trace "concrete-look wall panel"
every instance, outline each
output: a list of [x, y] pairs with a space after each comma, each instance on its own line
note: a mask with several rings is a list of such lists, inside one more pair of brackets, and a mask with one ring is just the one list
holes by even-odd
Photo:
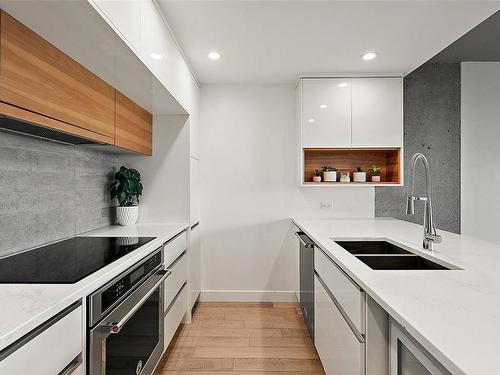
[[[423, 224], [423, 209], [421, 204], [417, 204], [417, 210], [414, 216], [405, 214], [405, 200], [409, 190], [410, 174], [410, 161], [413, 154], [417, 152], [423, 153], [428, 159], [430, 164], [433, 189], [433, 210], [437, 228], [460, 234], [460, 70], [459, 64], [426, 63], [404, 78], [404, 187], [377, 187], [375, 194], [375, 216], [389, 216], [416, 223]], [[422, 193], [424, 189], [425, 176], [420, 165], [416, 175], [416, 191]]]
[[112, 180], [114, 172], [119, 165], [117, 155], [97, 149], [91, 149], [63, 144], [9, 133], [0, 132], [0, 256], [61, 239], [93, 229], [109, 225], [112, 221], [112, 204], [109, 193], [109, 185]]

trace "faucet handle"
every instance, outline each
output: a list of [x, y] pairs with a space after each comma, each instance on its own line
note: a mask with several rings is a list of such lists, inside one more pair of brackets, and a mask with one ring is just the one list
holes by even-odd
[[429, 235], [428, 240], [432, 241], [432, 242], [437, 244], [442, 242], [442, 236], [437, 234], [431, 234], [433, 235]]
[[415, 214], [415, 202], [416, 198], [413, 196], [407, 196], [406, 214], [413, 215]]
[[442, 241], [442, 236], [437, 234], [436, 226], [433, 223], [432, 229], [432, 233], [427, 233], [426, 235], [426, 239], [433, 242], [434, 243], [441, 243]]

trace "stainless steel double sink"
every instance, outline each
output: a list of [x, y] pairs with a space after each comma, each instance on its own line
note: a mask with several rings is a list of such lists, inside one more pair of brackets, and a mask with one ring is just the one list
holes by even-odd
[[448, 270], [452, 269], [411, 252], [389, 242], [385, 241], [334, 241], [347, 251], [355, 256], [361, 261], [374, 270]]

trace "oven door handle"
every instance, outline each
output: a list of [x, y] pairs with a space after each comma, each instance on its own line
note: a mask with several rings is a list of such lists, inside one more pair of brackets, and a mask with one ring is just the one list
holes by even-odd
[[114, 334], [115, 333], [119, 333], [121, 329], [142, 305], [153, 293], [161, 284], [172, 272], [170, 269], [163, 269], [156, 272], [154, 276], [160, 276], [160, 278], [147, 294], [145, 294], [137, 304], [118, 322], [107, 322], [102, 325], [110, 328], [110, 333]]

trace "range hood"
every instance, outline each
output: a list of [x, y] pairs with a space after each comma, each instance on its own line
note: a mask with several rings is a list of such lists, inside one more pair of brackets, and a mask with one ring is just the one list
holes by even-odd
[[3, 130], [17, 133], [39, 138], [50, 140], [72, 145], [95, 144], [105, 144], [100, 142], [95, 141], [56, 130], [42, 126], [38, 124], [26, 121], [0, 114], [0, 130]]

